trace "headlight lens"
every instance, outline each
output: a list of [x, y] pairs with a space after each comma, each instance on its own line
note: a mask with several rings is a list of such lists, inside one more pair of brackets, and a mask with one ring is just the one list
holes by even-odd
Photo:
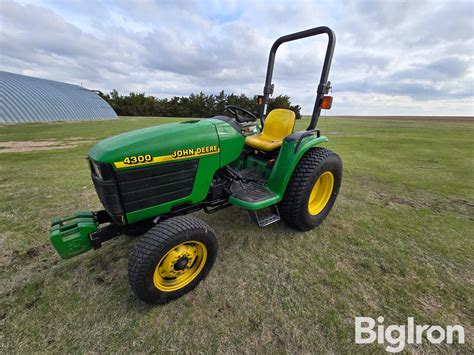
[[98, 166], [93, 162], [92, 161], [92, 165], [95, 175], [101, 179], [101, 180], [103, 179], [99, 166]]

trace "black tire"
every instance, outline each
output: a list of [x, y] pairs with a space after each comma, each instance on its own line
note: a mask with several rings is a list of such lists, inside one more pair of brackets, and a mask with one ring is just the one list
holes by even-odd
[[[290, 227], [303, 231], [309, 230], [321, 224], [331, 210], [337, 197], [340, 187], [342, 179], [342, 162], [339, 156], [335, 153], [327, 149], [318, 147], [308, 150], [298, 163], [287, 186], [284, 197], [278, 206], [283, 221]], [[334, 178], [334, 181], [331, 195], [321, 211], [314, 215], [310, 213], [308, 204], [312, 190], [321, 175], [327, 172], [331, 172]]]
[[[153, 304], [160, 303], [165, 303], [182, 296], [197, 286], [199, 282], [205, 278], [214, 264], [217, 254], [218, 246], [215, 234], [209, 225], [197, 218], [190, 216], [180, 216], [165, 220], [151, 228], [137, 243], [132, 251], [129, 259], [128, 270], [129, 283], [132, 290], [138, 298], [145, 302]], [[207, 257], [196, 257], [192, 265], [187, 266], [188, 258], [182, 257], [174, 263], [174, 269], [168, 272], [194, 272], [195, 274], [185, 285], [174, 290], [164, 290], [167, 282], [174, 282], [179, 278], [160, 278], [160, 269], [172, 254], [176, 252], [183, 244], [185, 249], [191, 246], [205, 246]], [[186, 259], [183, 269], [175, 269], [182, 259]], [[202, 264], [193, 271], [188, 269], [194, 268], [197, 261]], [[162, 283], [161, 290], [155, 282]]]

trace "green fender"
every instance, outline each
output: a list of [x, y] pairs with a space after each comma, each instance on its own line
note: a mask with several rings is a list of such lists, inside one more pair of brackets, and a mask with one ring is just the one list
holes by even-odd
[[311, 148], [317, 145], [328, 141], [328, 137], [322, 136], [318, 137], [311, 135], [303, 139], [296, 150], [297, 141], [284, 141], [268, 181], [266, 185], [269, 190], [275, 194], [273, 197], [263, 201], [255, 202], [251, 202], [243, 201], [232, 197], [228, 200], [233, 204], [251, 210], [256, 210], [267, 207], [282, 201], [286, 188], [295, 168], [303, 155]]

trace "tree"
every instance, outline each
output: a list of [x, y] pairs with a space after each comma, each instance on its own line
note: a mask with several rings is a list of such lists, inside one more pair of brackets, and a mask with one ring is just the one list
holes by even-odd
[[[187, 96], [175, 96], [170, 99], [166, 98], [160, 99], [153, 96], [146, 96], [145, 93], [139, 93], [131, 92], [126, 96], [120, 95], [118, 91], [114, 89], [110, 93], [106, 94], [99, 92], [99, 96], [109, 103], [118, 115], [125, 116], [151, 116], [174, 117], [192, 117], [201, 118], [210, 117], [225, 113], [225, 105], [236, 105], [253, 112], [258, 115], [260, 111], [257, 102], [257, 96], [249, 97], [244, 94], [237, 95], [233, 94], [226, 95], [223, 89], [218, 95], [208, 95], [203, 92]], [[281, 95], [269, 100], [267, 112], [275, 108], [284, 108], [294, 110], [297, 119], [301, 118], [300, 105], [291, 105], [290, 97], [286, 95]]]
[[299, 105], [296, 105], [292, 106], [291, 104], [290, 97], [286, 95], [280, 95], [268, 101], [267, 112], [268, 113], [274, 109], [278, 108], [282, 108], [289, 109], [295, 112], [296, 119], [300, 119], [301, 115], [300, 111], [301, 109]]

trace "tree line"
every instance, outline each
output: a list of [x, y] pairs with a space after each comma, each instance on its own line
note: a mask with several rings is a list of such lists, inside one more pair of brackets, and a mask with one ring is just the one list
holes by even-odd
[[[249, 97], [244, 94], [226, 94], [223, 90], [217, 95], [212, 94], [208, 95], [202, 92], [198, 94], [192, 94], [188, 96], [175, 96], [169, 99], [165, 98], [161, 99], [153, 96], [146, 96], [145, 93], [136, 93], [132, 92], [127, 95], [120, 95], [116, 89], [106, 94], [99, 92], [100, 97], [107, 101], [119, 116], [150, 116], [173, 117], [189, 117], [204, 118], [224, 114], [226, 105], [236, 105], [256, 114], [260, 113], [257, 101], [257, 96]], [[297, 119], [301, 118], [301, 107], [298, 105], [292, 105], [289, 96], [285, 95], [281, 95], [269, 99], [267, 113], [276, 108], [285, 108], [294, 111]]]

